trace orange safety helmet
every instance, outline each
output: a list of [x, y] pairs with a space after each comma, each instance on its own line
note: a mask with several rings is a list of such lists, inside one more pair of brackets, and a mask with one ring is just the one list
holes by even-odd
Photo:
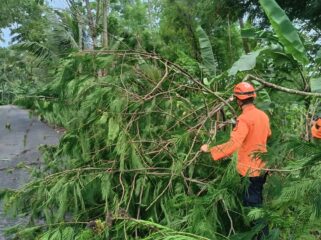
[[241, 100], [244, 100], [252, 97], [255, 98], [256, 96], [255, 90], [253, 86], [249, 83], [245, 82], [241, 82], [234, 87], [234, 91], [233, 92], [235, 97], [236, 97]]

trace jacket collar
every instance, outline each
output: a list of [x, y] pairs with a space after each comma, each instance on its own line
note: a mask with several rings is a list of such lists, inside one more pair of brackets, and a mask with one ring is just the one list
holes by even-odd
[[242, 107], [242, 112], [244, 113], [249, 111], [253, 109], [255, 109], [255, 105], [253, 104], [247, 104]]

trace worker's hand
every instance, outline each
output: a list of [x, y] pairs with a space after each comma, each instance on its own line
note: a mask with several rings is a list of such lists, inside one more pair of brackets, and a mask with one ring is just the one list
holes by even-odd
[[203, 144], [200, 149], [201, 152], [209, 152], [209, 145], [207, 144]]

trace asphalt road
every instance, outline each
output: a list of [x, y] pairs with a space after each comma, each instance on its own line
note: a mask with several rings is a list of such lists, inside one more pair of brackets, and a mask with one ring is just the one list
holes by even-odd
[[[57, 144], [59, 140], [59, 133], [53, 129], [37, 119], [37, 117], [31, 116], [28, 111], [11, 105], [4, 106], [0, 106], [0, 189], [7, 188], [13, 188], [15, 189], [27, 183], [29, 178], [29, 172], [24, 168], [15, 168], [23, 163], [35, 167], [40, 164], [41, 158], [38, 149], [41, 144], [53, 145]], [[2, 207], [0, 202], [0, 240], [4, 240], [6, 239], [3, 235], [3, 229], [12, 226], [23, 219], [15, 220], [8, 217], [4, 216]]]

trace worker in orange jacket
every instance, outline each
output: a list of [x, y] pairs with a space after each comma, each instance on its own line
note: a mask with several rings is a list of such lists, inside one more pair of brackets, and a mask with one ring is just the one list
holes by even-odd
[[316, 117], [313, 122], [313, 124], [311, 130], [312, 137], [316, 140], [321, 140], [321, 119], [320, 117]]
[[[231, 133], [229, 141], [223, 144], [215, 146], [210, 148], [208, 144], [201, 145], [201, 152], [209, 152], [215, 161], [229, 156], [236, 151], [238, 152], [237, 169], [238, 173], [243, 177], [249, 177], [249, 185], [243, 195], [243, 205], [249, 207], [260, 207], [263, 201], [262, 194], [263, 190], [263, 186], [266, 180], [267, 173], [264, 169], [265, 165], [259, 154], [267, 152], [266, 144], [268, 138], [271, 134], [269, 119], [267, 115], [262, 111], [256, 108], [253, 102], [256, 96], [255, 90], [253, 86], [246, 82], [241, 82], [234, 87], [234, 95], [238, 105], [242, 110], [242, 114], [237, 118], [237, 122], [235, 127]], [[266, 225], [261, 232], [256, 237], [256, 239], [262, 239], [268, 235], [268, 228]]]

